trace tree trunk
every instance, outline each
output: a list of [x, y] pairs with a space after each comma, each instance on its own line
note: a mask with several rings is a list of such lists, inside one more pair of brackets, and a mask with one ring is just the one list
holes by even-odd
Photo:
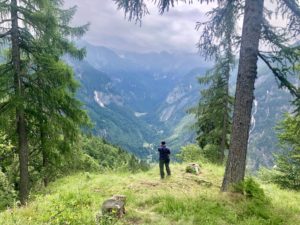
[[246, 0], [242, 34], [240, 56], [237, 81], [235, 99], [233, 121], [230, 149], [227, 163], [223, 182], [221, 190], [226, 192], [231, 185], [244, 180], [245, 173], [247, 149], [251, 117], [252, 105], [254, 97], [254, 85], [257, 73], [257, 68], [258, 50], [262, 24], [264, 0]]
[[42, 123], [40, 126], [40, 133], [42, 156], [43, 164], [44, 178], [43, 177], [44, 186], [47, 187], [49, 183], [49, 179], [47, 171], [49, 166], [49, 159], [46, 147], [46, 143], [44, 128]]
[[230, 104], [229, 89], [230, 69], [230, 68], [232, 61], [232, 42], [231, 38], [232, 38], [231, 30], [227, 30], [226, 33], [226, 37], [227, 45], [226, 54], [225, 56], [227, 60], [226, 63], [224, 70], [225, 86], [224, 84], [225, 96], [226, 96], [224, 104], [223, 125], [221, 139], [220, 152], [219, 161], [222, 165], [223, 164], [225, 156], [225, 150], [227, 146], [228, 148], [227, 139], [228, 129], [230, 124], [228, 116], [230, 110], [229, 108]]
[[[221, 140], [220, 150], [219, 155], [219, 163], [223, 164], [225, 156], [225, 151], [227, 139], [228, 127], [229, 126], [228, 121], [228, 103], [229, 105], [228, 96], [224, 104], [225, 105], [223, 119], [223, 124]], [[227, 82], [225, 86], [226, 90], [226, 96], [230, 95], [229, 94], [228, 87], [228, 80], [226, 80]], [[227, 72], [230, 72], [230, 68], [229, 71]]]
[[19, 41], [18, 19], [17, 4], [17, 0], [11, 0], [11, 12], [12, 26], [11, 31], [12, 53], [12, 61], [14, 73], [14, 87], [17, 101], [16, 114], [16, 119], [18, 142], [18, 148], [20, 168], [20, 194], [19, 192], [21, 204], [25, 205], [28, 198], [29, 190], [29, 183], [28, 160], [28, 145], [27, 136], [26, 123], [23, 103], [22, 100], [23, 94], [23, 90], [21, 70], [21, 63]]

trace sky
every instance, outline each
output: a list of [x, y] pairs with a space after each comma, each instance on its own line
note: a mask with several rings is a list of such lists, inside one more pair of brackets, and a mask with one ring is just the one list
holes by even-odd
[[192, 5], [181, 3], [176, 4], [176, 7], [169, 9], [171, 10], [163, 15], [159, 15], [157, 7], [150, 2], [148, 6], [150, 13], [143, 20], [141, 26], [133, 21], [130, 22], [124, 18], [124, 12], [119, 10], [112, 0], [65, 0], [65, 7], [77, 5], [78, 9], [72, 23], [75, 25], [81, 25], [88, 22], [91, 23], [90, 28], [82, 40], [98, 46], [104, 46], [115, 49], [130, 51], [144, 52], [157, 51], [155, 52], [165, 51], [176, 52], [174, 51], [197, 52], [196, 44], [198, 40], [200, 32], [195, 30], [195, 26], [197, 21], [205, 22], [206, 18], [205, 14], [213, 5], [195, 3]]

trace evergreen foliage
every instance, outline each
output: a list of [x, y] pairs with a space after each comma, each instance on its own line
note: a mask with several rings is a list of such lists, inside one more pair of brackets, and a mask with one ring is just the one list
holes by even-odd
[[[87, 117], [81, 109], [81, 105], [75, 98], [75, 93], [78, 86], [74, 80], [72, 70], [59, 59], [65, 54], [81, 59], [85, 50], [76, 48], [74, 43], [70, 42], [70, 38], [79, 37], [85, 33], [88, 25], [73, 28], [69, 24], [77, 8], [62, 9], [63, 1], [19, 1], [13, 0], [2, 2], [0, 9], [2, 27], [0, 36], [2, 43], [8, 43], [3, 48], [9, 48], [6, 59], [1, 66], [1, 90], [0, 94], [1, 104], [1, 124], [5, 125], [1, 128], [11, 136], [19, 156], [20, 174], [20, 181], [18, 185], [20, 192], [20, 200], [24, 205], [28, 196], [30, 184], [29, 179], [29, 164], [31, 170], [43, 173], [45, 186], [47, 184], [50, 164], [55, 167], [59, 157], [70, 149], [79, 134], [80, 126], [87, 122]], [[9, 128], [12, 124], [17, 124], [15, 131]], [[40, 158], [42, 162], [38, 162]]]
[[4, 209], [7, 207], [11, 206], [16, 200], [16, 193], [12, 185], [8, 180], [8, 179], [4, 173], [0, 170], [0, 210]]
[[200, 147], [204, 148], [208, 145], [216, 147], [210, 149], [214, 152], [210, 153], [209, 159], [213, 162], [217, 162], [222, 163], [224, 159], [224, 152], [229, 146], [229, 135], [231, 131], [231, 122], [232, 112], [233, 98], [229, 93], [229, 73], [224, 71], [225, 66], [221, 61], [218, 65], [204, 77], [199, 79], [199, 83], [203, 85], [209, 85], [209, 88], [201, 90], [201, 97], [197, 107], [192, 108], [189, 112], [195, 114], [196, 120], [196, 124], [194, 125], [197, 135], [196, 139]]
[[279, 134], [278, 135], [281, 146], [284, 151], [280, 154], [277, 155], [276, 160], [276, 169], [279, 173], [274, 174], [274, 181], [284, 188], [288, 188], [300, 190], [300, 141], [299, 137], [300, 133], [300, 115], [292, 115], [286, 114], [284, 119], [278, 127]]
[[128, 153], [119, 147], [111, 145], [104, 140], [98, 137], [92, 136], [87, 137], [82, 137], [78, 148], [83, 150], [82, 151], [86, 154], [93, 158], [97, 163], [102, 171], [107, 170], [132, 171], [130, 172], [147, 171], [149, 168], [149, 164], [142, 160], [137, 159], [134, 155]]
[[13, 204], [16, 199], [16, 193], [12, 184], [9, 180], [7, 176], [3, 171], [8, 171], [10, 164], [11, 163], [9, 159], [12, 155], [12, 150], [13, 146], [11, 144], [9, 140], [7, 140], [7, 136], [3, 134], [0, 131], [0, 163], [1, 161], [0, 168], [0, 210], [1, 210]]
[[233, 48], [235, 44], [232, 40], [236, 37], [235, 24], [238, 18], [238, 11], [239, 3], [235, 1], [229, 1], [225, 2], [220, 2], [218, 7], [207, 13], [210, 19], [208, 22], [203, 23], [197, 22], [197, 29], [204, 28], [198, 44], [199, 51], [207, 58], [215, 57], [215, 67], [210, 71], [205, 76], [199, 79], [200, 86], [208, 88], [201, 90], [201, 97], [197, 106], [190, 110], [190, 112], [195, 114], [197, 120], [195, 126], [198, 144], [204, 149], [206, 145], [210, 145], [206, 149], [212, 151], [209, 158], [212, 162], [223, 163], [225, 155], [225, 150], [229, 148], [229, 137], [231, 130], [231, 126], [233, 102], [233, 98], [229, 92], [229, 84], [230, 74], [234, 65], [234, 61]]

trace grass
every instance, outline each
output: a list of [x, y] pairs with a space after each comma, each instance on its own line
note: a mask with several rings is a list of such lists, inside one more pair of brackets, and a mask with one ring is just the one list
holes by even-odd
[[[76, 225], [91, 225], [96, 224], [96, 217], [104, 200], [115, 194], [123, 194], [127, 195], [126, 215], [116, 224], [140, 225], [144, 224], [161, 225], [190, 225], [194, 224], [215, 225], [237, 224], [242, 225], [274, 225], [278, 224], [287, 225], [300, 224], [300, 192], [281, 190], [274, 185], [265, 184], [261, 186], [270, 200], [268, 204], [259, 202], [254, 199], [248, 199], [244, 196], [237, 194], [220, 193], [219, 189], [222, 180], [223, 168], [209, 164], [202, 164], [203, 170], [199, 176], [186, 174], [184, 165], [171, 165], [172, 177], [160, 181], [158, 166], [145, 173], [132, 174], [124, 173], [114, 173], [96, 174], [82, 173], [61, 179], [53, 183], [47, 188], [31, 196], [31, 201], [27, 207], [15, 207], [0, 213], [0, 225], [38, 225], [42, 224], [65, 225], [69, 224]], [[103, 224], [113, 224], [108, 222]]]

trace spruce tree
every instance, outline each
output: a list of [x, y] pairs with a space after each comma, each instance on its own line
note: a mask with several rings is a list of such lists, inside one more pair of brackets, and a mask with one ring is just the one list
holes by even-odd
[[276, 173], [275, 182], [281, 186], [287, 188], [295, 189], [300, 190], [300, 141], [299, 137], [300, 133], [300, 116], [296, 114], [292, 115], [286, 114], [284, 119], [277, 128], [279, 133], [278, 135], [280, 144], [281, 148], [282, 146], [283, 152], [276, 156], [276, 170], [280, 173]]
[[197, 134], [197, 139], [199, 146], [207, 150], [203, 152], [214, 162], [223, 163], [225, 150], [229, 148], [229, 142], [228, 138], [231, 131], [231, 123], [233, 99], [229, 92], [229, 80], [231, 71], [234, 64], [234, 58], [233, 51], [234, 45], [232, 42], [237, 34], [235, 30], [235, 24], [238, 18], [237, 17], [238, 8], [235, 1], [227, 1], [223, 3], [219, 3], [218, 7], [207, 13], [210, 19], [208, 22], [202, 23], [198, 23], [198, 29], [203, 26], [203, 31], [198, 46], [200, 52], [206, 57], [215, 58], [215, 67], [207, 73], [205, 77], [199, 78], [199, 83], [204, 86], [209, 86], [205, 89], [201, 90], [201, 97], [197, 107], [193, 108], [190, 112], [195, 114], [197, 122], [196, 121], [195, 127]]
[[[56, 102], [56, 105], [51, 105], [55, 114], [50, 115], [52, 123], [60, 115], [62, 119], [59, 121], [60, 127], [68, 127], [63, 133], [65, 139], [72, 135], [72, 124], [73, 122], [72, 117], [80, 121], [79, 116], [74, 114], [79, 112], [80, 105], [75, 99], [74, 93], [76, 89], [70, 68], [66, 68], [60, 60], [63, 55], [67, 53], [80, 58], [84, 54], [83, 50], [78, 50], [73, 43], [69, 41], [70, 37], [81, 36], [86, 31], [87, 26], [73, 28], [68, 25], [75, 12], [75, 8], [68, 10], [61, 10], [63, 2], [59, 0], [55, 1], [46, 0], [38, 1], [8, 0], [0, 3], [1, 24], [2, 24], [0, 39], [9, 47], [8, 60], [1, 66], [1, 70], [3, 77], [1, 80], [1, 108], [10, 109], [5, 111], [6, 115], [11, 114], [14, 109], [15, 119], [11, 121], [16, 124], [16, 144], [19, 156], [20, 172], [19, 192], [21, 203], [25, 205], [29, 192], [29, 174], [28, 170], [29, 156], [29, 137], [33, 140], [36, 136], [37, 130], [33, 124], [38, 120], [39, 126], [39, 139], [42, 143], [46, 138], [45, 129], [49, 124], [43, 122], [43, 113], [39, 114], [39, 110], [44, 109], [45, 102], [51, 99], [51, 103]], [[48, 91], [53, 88], [50, 95], [46, 96], [50, 99], [42, 99], [47, 95], [41, 93]], [[54, 135], [61, 135], [61, 132], [57, 134], [53, 131]], [[38, 100], [34, 99], [33, 96], [38, 96]], [[47, 149], [44, 144], [43, 149]], [[63, 74], [61, 77], [55, 77]], [[69, 109], [66, 107], [72, 105]], [[61, 68], [63, 70], [58, 73]]]

